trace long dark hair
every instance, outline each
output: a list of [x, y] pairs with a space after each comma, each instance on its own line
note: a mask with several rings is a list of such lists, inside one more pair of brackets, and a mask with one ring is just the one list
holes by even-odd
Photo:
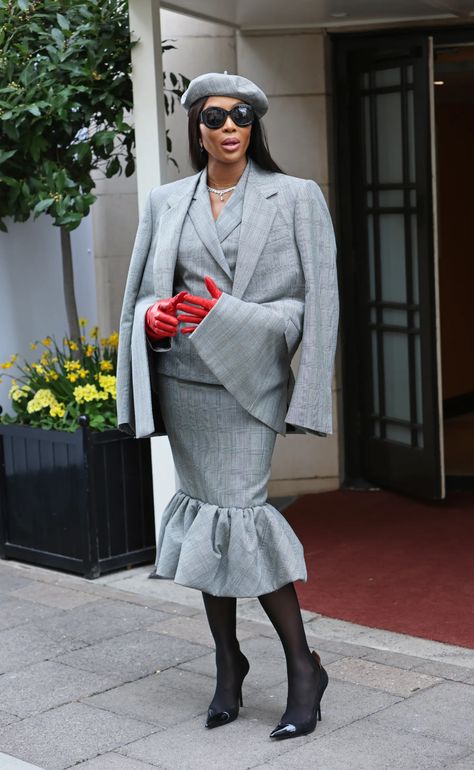
[[[205, 96], [195, 101], [191, 106], [188, 112], [188, 128], [189, 150], [192, 167], [198, 172], [207, 166], [208, 154], [205, 148], [201, 149], [200, 145], [199, 116], [208, 98], [209, 97]], [[268, 146], [266, 134], [264, 127], [260, 120], [256, 117], [252, 124], [250, 140], [247, 151], [247, 155], [259, 165], [263, 169], [275, 172], [284, 173], [271, 156]]]

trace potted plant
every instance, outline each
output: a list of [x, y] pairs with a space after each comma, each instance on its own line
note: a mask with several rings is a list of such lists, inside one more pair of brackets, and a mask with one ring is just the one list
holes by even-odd
[[[0, 365], [0, 371], [13, 380], [9, 393], [13, 414], [0, 414], [0, 556], [76, 572], [91, 579], [103, 572], [128, 565], [152, 561], [155, 555], [155, 546], [150, 439], [135, 440], [116, 428], [115, 393], [118, 334], [114, 331], [108, 338], [100, 338], [98, 327], [92, 327], [86, 334], [87, 319], [80, 319], [81, 335], [77, 341], [65, 337], [60, 346], [52, 336], [32, 343], [31, 347], [40, 354], [37, 361], [19, 363], [16, 354]], [[5, 373], [15, 366], [18, 370], [15, 377]]]

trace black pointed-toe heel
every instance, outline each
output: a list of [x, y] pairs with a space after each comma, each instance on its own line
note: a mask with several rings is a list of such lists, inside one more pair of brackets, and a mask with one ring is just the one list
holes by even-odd
[[248, 660], [242, 653], [242, 672], [243, 670], [239, 691], [238, 704], [224, 711], [217, 712], [210, 708], [208, 710], [205, 727], [209, 729], [215, 728], [234, 721], [239, 716], [239, 706], [243, 707], [242, 689], [242, 685], [250, 667]]
[[323, 695], [328, 683], [328, 676], [326, 671], [323, 667], [319, 655], [313, 650], [311, 653], [319, 669], [319, 678], [316, 690], [315, 699], [311, 718], [303, 723], [286, 723], [280, 722], [274, 730], [270, 733], [270, 738], [283, 739], [295, 737], [311, 733], [316, 727], [317, 721], [321, 721], [321, 709], [320, 704]]

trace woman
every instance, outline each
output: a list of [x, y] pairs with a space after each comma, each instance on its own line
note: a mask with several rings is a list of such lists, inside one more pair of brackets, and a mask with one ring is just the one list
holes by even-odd
[[[157, 575], [200, 590], [216, 648], [217, 681], [206, 722], [208, 729], [225, 724], [238, 717], [242, 683], [250, 668], [236, 638], [236, 598], [257, 596], [281, 639], [286, 657], [288, 682], [287, 707], [271, 738], [288, 738], [313, 731], [328, 678], [317, 654], [308, 648], [293, 580], [307, 580], [303, 547], [285, 518], [267, 502], [267, 485], [276, 435], [292, 431], [326, 434], [332, 432], [331, 383], [338, 322], [338, 301], [333, 226], [322, 194], [315, 182], [284, 175], [270, 156], [260, 119], [269, 108], [265, 94], [251, 81], [235, 75], [207, 73], [192, 80], [181, 101], [188, 113], [190, 154], [198, 174], [151, 190], [140, 224], [130, 266], [121, 318], [118, 371], [118, 426], [138, 437], [167, 432], [181, 485], [164, 512], [158, 539]], [[289, 363], [302, 340], [301, 361], [295, 382]]]

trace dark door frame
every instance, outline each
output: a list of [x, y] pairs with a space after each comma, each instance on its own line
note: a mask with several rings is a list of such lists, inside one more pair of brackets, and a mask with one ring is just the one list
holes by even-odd
[[354, 288], [355, 263], [352, 244], [348, 234], [354, 232], [352, 220], [352, 209], [348, 199], [355, 195], [352, 189], [345, 195], [341, 192], [349, 187], [344, 181], [349, 173], [353, 180], [352, 168], [357, 159], [352, 157], [341, 115], [345, 114], [344, 104], [347, 97], [343, 81], [341, 86], [341, 66], [349, 48], [363, 48], [371, 38], [397, 38], [401, 41], [420, 36], [432, 36], [434, 46], [474, 42], [474, 24], [450, 26], [421, 26], [367, 30], [356, 32], [329, 32], [331, 51], [331, 73], [333, 98], [332, 109], [332, 123], [334, 127], [332, 157], [335, 186], [335, 226], [338, 245], [338, 266], [340, 277], [341, 309], [340, 328], [342, 373], [344, 456], [344, 475], [343, 486], [358, 487], [370, 487], [370, 482], [365, 478], [362, 465], [361, 436], [361, 395], [350, 381], [356, 371], [362, 342], [358, 333], [357, 297]]

